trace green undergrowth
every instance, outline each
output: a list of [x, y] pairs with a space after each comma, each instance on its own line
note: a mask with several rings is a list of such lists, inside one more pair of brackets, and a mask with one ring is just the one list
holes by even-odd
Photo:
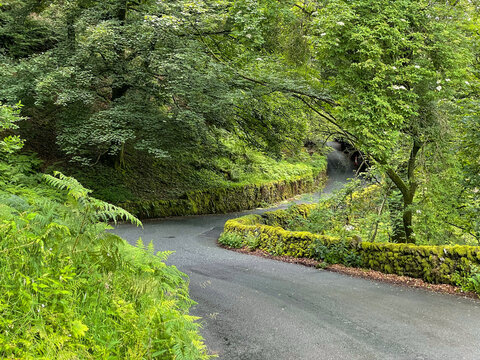
[[358, 180], [352, 180], [341, 189], [328, 196], [324, 197], [307, 213], [295, 214], [295, 208], [289, 210], [288, 220], [283, 222], [282, 226], [289, 230], [296, 231], [305, 231], [342, 238], [357, 237], [365, 241], [376, 242], [387, 242], [392, 241], [393, 228], [389, 209], [385, 204], [384, 199], [385, 193], [383, 188], [378, 184], [363, 184]]
[[[125, 153], [122, 163], [115, 162], [101, 162], [89, 167], [81, 167], [70, 164], [58, 164], [53, 167], [79, 179], [86, 186], [93, 190], [93, 195], [103, 200], [116, 204], [131, 205], [130, 209], [135, 212], [137, 208], [154, 206], [152, 202], [162, 203], [161, 207], [171, 207], [171, 214], [195, 213], [195, 210], [186, 211], [182, 202], [175, 203], [176, 200], [192, 199], [195, 195], [201, 196], [220, 192], [224, 189], [236, 189], [253, 185], [257, 186], [274, 182], [293, 181], [302, 178], [313, 178], [326, 169], [326, 161], [324, 156], [317, 154], [310, 155], [304, 150], [296, 154], [284, 155], [282, 159], [275, 159], [253, 149], [238, 139], [224, 138], [218, 149], [184, 153], [175, 151], [163, 158], [155, 159], [144, 153], [131, 149]], [[136, 213], [145, 216], [145, 209]], [[205, 201], [215, 201], [215, 199], [208, 199]], [[271, 199], [265, 199], [266, 204]]]
[[[23, 144], [17, 137], [9, 136], [0, 140], [0, 272], [0, 359], [207, 359], [206, 350], [198, 330], [196, 318], [189, 315], [189, 309], [194, 303], [188, 294], [188, 278], [176, 268], [165, 264], [169, 252], [155, 253], [151, 244], [145, 246], [140, 239], [135, 247], [107, 230], [113, 229], [108, 222], [113, 219], [131, 222], [141, 227], [140, 221], [123, 209], [90, 196], [90, 192], [75, 179], [59, 173], [41, 176], [38, 172], [39, 162], [35, 157], [14, 154]], [[5, 128], [16, 119], [10, 108], [1, 107], [0, 128]]]
[[201, 359], [208, 358], [194, 318], [187, 312], [193, 303], [188, 294], [188, 282], [186, 276], [174, 267], [165, 265], [168, 253], [154, 253], [152, 245], [144, 246], [140, 239], [135, 248], [107, 230], [112, 229], [105, 220], [116, 218], [140, 224], [134, 217], [121, 209], [90, 197], [87, 190], [74, 179], [58, 175], [45, 178], [50, 187], [40, 183], [33, 187], [40, 178], [36, 175], [34, 180], [13, 182], [3, 180], [0, 196], [0, 270], [3, 274], [0, 280], [1, 293], [0, 298], [0, 357], [8, 359], [100, 359]]
[[[387, 182], [378, 182], [372, 183], [364, 180], [356, 179], [349, 182], [341, 189], [328, 196], [324, 196], [308, 213], [298, 213], [298, 209], [293, 208], [288, 211], [288, 221], [281, 222], [281, 226], [291, 231], [304, 231], [337, 237], [344, 239], [356, 237], [364, 241], [375, 243], [404, 243], [403, 228], [401, 195], [392, 190], [392, 186]], [[431, 221], [436, 216], [420, 203], [414, 203], [411, 207], [414, 221], [413, 226], [414, 233], [412, 237], [417, 245], [464, 245], [479, 246], [478, 239], [456, 226], [449, 224], [447, 219], [444, 226], [438, 226], [438, 220]]]
[[284, 228], [300, 217], [308, 218], [315, 210], [316, 205], [296, 205], [287, 210], [279, 210], [258, 215], [250, 215], [227, 221], [219, 242], [225, 246], [244, 247], [263, 250], [273, 255], [311, 258], [329, 263], [338, 263], [350, 266], [372, 269], [386, 273], [419, 278], [430, 283], [441, 283], [459, 285], [466, 291], [474, 291], [480, 294], [480, 247], [464, 245], [452, 245], [434, 246], [363, 241], [359, 236], [332, 236], [327, 234], [288, 230]]

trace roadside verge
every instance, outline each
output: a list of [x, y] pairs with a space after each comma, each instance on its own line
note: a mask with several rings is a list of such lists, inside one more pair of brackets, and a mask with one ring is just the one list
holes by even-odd
[[[476, 271], [480, 266], [480, 247], [470, 246], [427, 246], [407, 244], [361, 242], [358, 238], [342, 239], [324, 235], [298, 231], [288, 231], [283, 228], [293, 216], [307, 216], [314, 205], [299, 205], [287, 210], [279, 210], [258, 215], [249, 215], [227, 221], [224, 228], [224, 232], [219, 239], [219, 243], [226, 247], [258, 252], [262, 252], [267, 256], [272, 256], [284, 261], [295, 262], [290, 259], [300, 258], [317, 261], [314, 265], [318, 267], [324, 267], [321, 262], [339, 264], [352, 268], [362, 269], [356, 275], [364, 275], [366, 271], [372, 270], [384, 274], [391, 274], [401, 277], [420, 279], [427, 284], [443, 284], [456, 286], [463, 279], [468, 280], [477, 276]], [[354, 271], [350, 271], [350, 275], [355, 275]]]

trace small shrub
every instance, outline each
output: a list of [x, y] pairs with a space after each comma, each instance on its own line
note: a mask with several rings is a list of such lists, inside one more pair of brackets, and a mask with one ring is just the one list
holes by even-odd
[[243, 239], [241, 235], [234, 233], [230, 233], [224, 232], [224, 234], [223, 232], [218, 240], [219, 243], [225, 246], [232, 248], [241, 248], [243, 245]]
[[315, 267], [318, 269], [327, 269], [329, 265], [327, 262], [323, 261], [323, 262], [318, 263]]
[[472, 265], [469, 272], [458, 272], [453, 275], [453, 279], [456, 284], [461, 287], [462, 290], [466, 292], [474, 292], [480, 296], [480, 267]]
[[259, 247], [260, 243], [260, 238], [252, 235], [251, 234], [247, 234], [245, 238], [245, 242], [247, 247], [250, 251], [253, 251]]
[[341, 241], [327, 245], [318, 240], [317, 240], [312, 244], [313, 250], [314, 258], [321, 260], [329, 264], [342, 264], [347, 266], [358, 267], [361, 265], [361, 256], [353, 249], [349, 245], [346, 241]]

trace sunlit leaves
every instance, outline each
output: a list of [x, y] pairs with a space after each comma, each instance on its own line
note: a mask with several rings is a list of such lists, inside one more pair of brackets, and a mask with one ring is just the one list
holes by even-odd
[[[21, 103], [19, 103], [15, 106], [10, 106], [4, 105], [0, 102], [0, 132], [2, 131], [15, 129], [18, 127], [15, 123], [22, 119], [19, 115], [21, 107]], [[0, 139], [0, 152], [11, 153], [21, 149], [23, 145], [23, 140], [19, 136], [15, 135], [11, 135], [1, 138]]]
[[[342, 106], [338, 110], [338, 115], [344, 125], [352, 132], [367, 135], [359, 138], [359, 145], [375, 156], [385, 156], [385, 152], [378, 148], [382, 144], [392, 150], [405, 141], [397, 136], [403, 133], [429, 141], [430, 127], [434, 127], [438, 101], [452, 96], [453, 85], [462, 80], [467, 62], [464, 45], [456, 24], [440, 20], [435, 17], [458, 16], [458, 11], [447, 6], [430, 7], [422, 2], [405, 1], [383, 2], [365, 0], [353, 2], [333, 1], [321, 9], [314, 21], [315, 35], [312, 39], [323, 76], [331, 80], [335, 94]], [[387, 157], [395, 155], [390, 150]], [[370, 132], [376, 137], [369, 137]]]

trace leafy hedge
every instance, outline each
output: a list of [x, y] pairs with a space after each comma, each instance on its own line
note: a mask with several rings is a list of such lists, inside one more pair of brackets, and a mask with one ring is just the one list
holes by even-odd
[[150, 218], [174, 216], [209, 214], [235, 212], [253, 208], [261, 206], [267, 203], [273, 203], [294, 197], [299, 194], [313, 191], [322, 186], [326, 180], [326, 172], [320, 169], [314, 169], [310, 174], [285, 180], [271, 182], [246, 185], [233, 185], [228, 187], [207, 189], [188, 192], [180, 199], [149, 201], [128, 201], [121, 204], [121, 206], [133, 214], [141, 218]]
[[464, 279], [475, 275], [473, 269], [480, 267], [480, 247], [466, 246], [422, 246], [410, 244], [360, 242], [358, 238], [344, 239], [300, 231], [288, 231], [282, 228], [295, 216], [299, 214], [307, 215], [313, 206], [299, 206], [287, 211], [281, 210], [266, 213], [262, 215], [251, 215], [227, 221], [224, 228], [225, 234], [236, 234], [244, 239], [254, 237], [258, 239], [258, 247], [274, 255], [283, 255], [295, 257], [307, 257], [323, 260], [327, 257], [332, 257], [331, 251], [336, 251], [335, 257], [339, 263], [343, 263], [350, 266], [354, 265], [387, 273], [408, 276], [422, 279], [430, 283], [457, 284], [459, 273]]

